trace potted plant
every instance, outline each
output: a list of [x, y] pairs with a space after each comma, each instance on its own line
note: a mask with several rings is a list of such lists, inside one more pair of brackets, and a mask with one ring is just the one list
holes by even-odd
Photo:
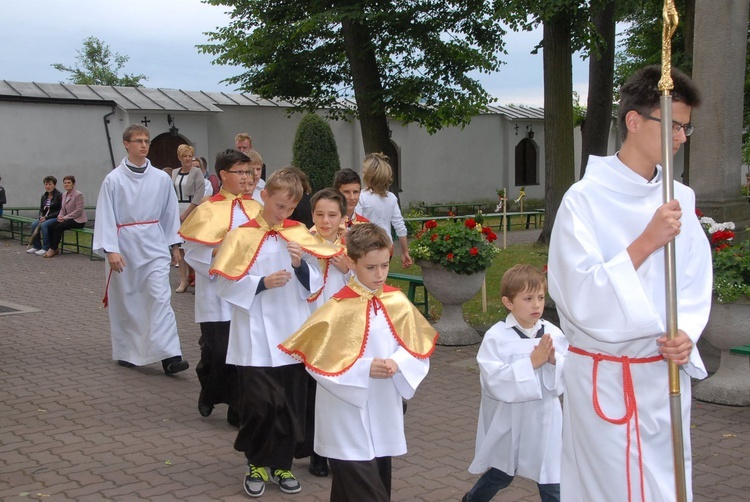
[[736, 241], [735, 224], [731, 222], [718, 223], [698, 211], [699, 218], [711, 245], [714, 276], [713, 285], [713, 291], [715, 299], [718, 303], [729, 303], [739, 301], [750, 302], [750, 241], [744, 240]]
[[442, 315], [435, 327], [440, 334], [440, 343], [447, 345], [466, 345], [476, 343], [482, 340], [474, 329], [464, 321], [462, 305], [476, 295], [482, 285], [486, 269], [491, 266], [493, 258], [500, 250], [492, 243], [498, 238], [490, 227], [479, 224], [472, 218], [462, 221], [452, 221], [440, 225], [434, 220], [428, 220], [425, 224], [424, 229], [418, 232], [410, 245], [410, 254], [422, 269], [422, 274], [426, 288], [443, 306]]
[[703, 335], [704, 339], [721, 351], [719, 368], [715, 374], [695, 387], [695, 397], [700, 400], [731, 405], [750, 405], [750, 361], [747, 356], [730, 354], [730, 348], [750, 344], [750, 333], [747, 328], [747, 321], [750, 317], [750, 241], [736, 239], [734, 222], [719, 223], [699, 212], [697, 213], [711, 245], [713, 268], [713, 300], [711, 314]]

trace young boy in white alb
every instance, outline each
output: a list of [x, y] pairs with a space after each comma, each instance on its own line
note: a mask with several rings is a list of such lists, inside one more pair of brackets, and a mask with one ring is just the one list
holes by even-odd
[[294, 168], [282, 168], [271, 175], [261, 193], [264, 203], [262, 213], [247, 223], [229, 232], [222, 242], [210, 272], [216, 279], [217, 295], [233, 306], [226, 363], [237, 365], [240, 399], [239, 410], [240, 426], [234, 447], [245, 454], [249, 468], [242, 485], [250, 497], [259, 497], [264, 493], [266, 481], [270, 478], [286, 493], [298, 493], [302, 488], [291, 472], [293, 459], [310, 456], [311, 445], [305, 444], [305, 425], [308, 379], [303, 364], [277, 349], [277, 345], [297, 330], [311, 313], [307, 301], [311, 291], [316, 291], [323, 285], [318, 259], [337, 255], [336, 250], [322, 244], [309, 234], [304, 224], [287, 219], [303, 195], [302, 181]]
[[353, 227], [346, 237], [349, 264], [355, 275], [346, 286], [314, 313], [295, 334], [279, 346], [284, 352], [301, 360], [318, 383], [315, 411], [315, 452], [329, 458], [333, 478], [330, 500], [334, 502], [385, 502], [390, 500], [391, 484], [391, 456], [406, 454], [402, 399], [410, 399], [429, 370], [429, 357], [434, 349], [437, 333], [401, 291], [385, 284], [389, 268], [391, 247], [389, 236], [381, 229], [370, 222]]
[[560, 476], [562, 421], [562, 411], [559, 397], [563, 392], [562, 372], [568, 345], [561, 331], [551, 323], [541, 318], [545, 303], [546, 280], [543, 273], [530, 265], [516, 265], [506, 271], [501, 280], [502, 303], [510, 313], [505, 321], [495, 324], [485, 335], [477, 356], [480, 371], [482, 394], [477, 431], [475, 459], [469, 468], [470, 472], [483, 475], [463, 498], [462, 502], [489, 502], [498, 491], [509, 486], [516, 474], [536, 481], [542, 502], [555, 502], [560, 500]]

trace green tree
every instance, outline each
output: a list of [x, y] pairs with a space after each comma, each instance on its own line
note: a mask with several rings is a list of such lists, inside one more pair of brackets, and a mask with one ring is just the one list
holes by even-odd
[[268, 98], [280, 98], [292, 102], [298, 110], [328, 109], [329, 118], [340, 118], [353, 111], [341, 105], [341, 99], [354, 96], [365, 152], [383, 152], [396, 161], [396, 152], [390, 140], [389, 117], [403, 123], [416, 122], [432, 133], [445, 126], [464, 126], [490, 102], [490, 97], [478, 81], [468, 74], [473, 71], [488, 73], [499, 69], [504, 31], [495, 18], [491, 1], [479, 0], [447, 2], [443, 0], [331, 0], [327, 2], [301, 2], [294, 0], [207, 0], [209, 4], [230, 6], [231, 23], [209, 34], [209, 44], [199, 46], [200, 51], [217, 56], [213, 63], [243, 66], [246, 72], [226, 80], [241, 89]]
[[301, 169], [309, 176], [312, 187], [314, 193], [323, 188], [331, 186], [335, 172], [341, 169], [338, 151], [334, 135], [329, 124], [322, 118], [313, 112], [304, 116], [298, 126], [293, 145], [293, 156], [292, 165]]
[[57, 63], [51, 65], [57, 70], [70, 73], [68, 83], [90, 85], [108, 85], [132, 87], [141, 87], [141, 80], [148, 80], [145, 75], [124, 74], [121, 78], [118, 74], [130, 58], [116, 53], [112, 53], [108, 45], [94, 36], [90, 36], [83, 41], [83, 48], [77, 51], [76, 59], [79, 64], [73, 68]]
[[614, 74], [615, 44], [616, 6], [614, 0], [606, 0], [591, 3], [591, 20], [597, 35], [594, 44], [589, 52], [589, 76], [586, 118], [581, 125], [582, 142], [580, 176], [583, 177], [589, 155], [605, 156], [608, 152], [608, 142], [612, 119]]
[[574, 116], [572, 81], [572, 52], [585, 47], [590, 47], [594, 33], [588, 18], [589, 14], [587, 3], [575, 0], [511, 0], [498, 3], [501, 15], [513, 29], [530, 30], [541, 23], [543, 27], [543, 38], [541, 44], [543, 50], [545, 130], [545, 221], [538, 242], [548, 244], [558, 208], [565, 192], [575, 180], [574, 140], [573, 136]]

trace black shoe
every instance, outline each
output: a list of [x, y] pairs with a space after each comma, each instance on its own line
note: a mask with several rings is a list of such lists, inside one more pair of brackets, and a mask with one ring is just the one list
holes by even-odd
[[201, 401], [199, 401], [198, 405], [198, 409], [200, 414], [202, 417], [206, 417], [210, 416], [214, 408], [215, 407], [211, 404], [205, 403]]
[[317, 477], [327, 477], [329, 474], [329, 470], [327, 458], [319, 455], [314, 452], [310, 457], [310, 464], [308, 469], [311, 474]]
[[134, 364], [127, 361], [122, 360], [118, 360], [117, 363], [120, 366], [128, 368], [131, 368], [135, 366]]
[[238, 411], [231, 407], [229, 407], [227, 413], [227, 417], [226, 419], [229, 424], [238, 428], [240, 424], [240, 420]]
[[173, 375], [180, 372], [187, 370], [189, 367], [189, 363], [183, 359], [171, 362], [164, 367], [164, 371], [165, 375]]

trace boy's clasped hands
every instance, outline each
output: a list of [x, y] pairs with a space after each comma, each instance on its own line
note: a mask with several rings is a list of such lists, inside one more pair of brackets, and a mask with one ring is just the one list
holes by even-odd
[[390, 378], [398, 372], [398, 364], [392, 359], [373, 358], [370, 369], [370, 378]]
[[536, 369], [542, 366], [546, 363], [555, 364], [555, 350], [553, 345], [551, 336], [548, 334], [544, 334], [541, 338], [539, 344], [535, 347], [530, 356], [533, 368]]

